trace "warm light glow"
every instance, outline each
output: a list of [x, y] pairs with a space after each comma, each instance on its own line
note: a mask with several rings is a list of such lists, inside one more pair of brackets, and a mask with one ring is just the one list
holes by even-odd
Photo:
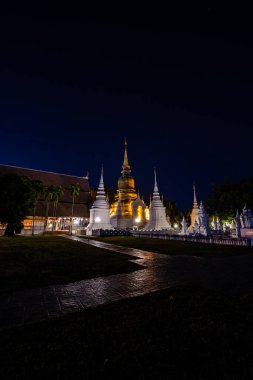
[[141, 219], [140, 218], [136, 218], [135, 221], [136, 223], [140, 223]]
[[150, 208], [146, 207], [145, 212], [145, 217], [148, 222], [150, 215], [149, 209]]
[[141, 220], [140, 221], [142, 220], [143, 209], [142, 206], [138, 206], [137, 211], [137, 218]]
[[100, 222], [101, 220], [101, 218], [99, 217], [95, 217], [95, 222]]
[[176, 223], [174, 223], [174, 228], [178, 228], [178, 224]]

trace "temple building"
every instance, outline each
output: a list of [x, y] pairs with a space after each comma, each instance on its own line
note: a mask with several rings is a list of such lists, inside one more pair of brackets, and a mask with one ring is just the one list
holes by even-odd
[[160, 197], [156, 178], [156, 170], [154, 174], [155, 176], [155, 180], [153, 196], [152, 202], [149, 211], [149, 220], [147, 224], [144, 229], [145, 230], [167, 230], [171, 229], [171, 225], [168, 221], [166, 217], [166, 209], [163, 204]]
[[[36, 206], [35, 215], [34, 233], [42, 233], [45, 231], [68, 231], [70, 227], [70, 223], [73, 223], [73, 230], [82, 229], [88, 224], [89, 212], [89, 208], [91, 200], [89, 182], [87, 176], [81, 177], [57, 173], [39, 170], [18, 167], [5, 165], [0, 165], [0, 174], [18, 174], [29, 177], [33, 180], [41, 181], [46, 190], [49, 186], [56, 186], [61, 187], [63, 191], [63, 195], [56, 204], [52, 201], [47, 200], [45, 195], [41, 195]], [[31, 214], [23, 221], [23, 228], [22, 233], [27, 234], [31, 233], [33, 220], [33, 210], [31, 210]], [[79, 183], [81, 190], [79, 196], [76, 195], [72, 221], [72, 204], [71, 185]]]
[[[45, 192], [40, 197], [36, 206], [35, 219], [32, 212], [23, 222], [24, 226], [22, 233], [40, 233], [52, 231], [72, 231], [76, 233], [91, 235], [96, 230], [102, 230], [147, 229], [158, 230], [171, 228], [170, 222], [166, 216], [166, 210], [160, 198], [155, 175], [155, 184], [153, 197], [148, 207], [135, 188], [135, 181], [131, 174], [131, 169], [128, 158], [127, 141], [125, 140], [123, 164], [120, 177], [118, 178], [117, 189], [114, 202], [110, 206], [108, 196], [106, 197], [103, 178], [103, 169], [102, 171], [98, 189], [95, 200], [91, 208], [92, 196], [89, 185], [88, 176], [84, 177], [80, 177], [38, 170], [10, 166], [4, 165], [0, 165], [0, 174], [14, 173], [30, 177], [31, 179], [41, 181], [45, 190], [51, 187], [60, 187], [63, 194], [56, 202], [52, 199], [49, 199]], [[76, 196], [75, 201], [73, 217], [72, 216], [72, 204], [71, 185], [79, 184], [81, 188], [80, 195]]]
[[94, 230], [100, 230], [98, 229], [108, 230], [113, 229], [113, 227], [110, 222], [110, 215], [109, 204], [106, 198], [104, 187], [103, 174], [103, 170], [102, 168], [100, 181], [97, 193], [96, 198], [90, 210], [90, 219], [86, 232], [87, 235], [92, 235], [94, 232]]
[[135, 226], [140, 227], [144, 226], [146, 223], [146, 206], [143, 199], [140, 199], [139, 195], [137, 195], [135, 188], [135, 183], [134, 179], [131, 175], [131, 170], [128, 159], [127, 147], [127, 143], [125, 139], [125, 145], [124, 158], [122, 168], [121, 175], [118, 180], [118, 188], [115, 197], [115, 202], [111, 205], [110, 214], [111, 220], [111, 224], [116, 228], [124, 229], [127, 228], [131, 228]]

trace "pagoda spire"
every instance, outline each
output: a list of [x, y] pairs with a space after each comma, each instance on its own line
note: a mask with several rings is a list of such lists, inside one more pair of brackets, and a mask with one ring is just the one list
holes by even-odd
[[156, 171], [154, 167], [154, 186], [153, 199], [151, 204], [149, 208], [150, 215], [148, 223], [145, 227], [144, 230], [155, 230], [170, 229], [170, 226], [166, 218], [166, 210], [161, 200], [157, 184]]
[[194, 198], [193, 207], [196, 208], [198, 207], [197, 199], [196, 194], [196, 188], [194, 183], [193, 188]]
[[103, 177], [103, 166], [101, 169], [101, 175], [97, 193], [96, 198], [90, 210], [90, 221], [87, 227], [86, 234], [88, 235], [92, 235], [94, 230], [102, 229], [104, 230], [113, 229], [113, 228], [110, 222], [110, 216], [109, 205], [106, 199]]
[[155, 194], [158, 195], [156, 194], [157, 192], [159, 196], [159, 192], [157, 184], [156, 170], [154, 167], [154, 177], [155, 181], [154, 186], [154, 196]]
[[93, 208], [98, 206], [101, 207], [101, 205], [104, 209], [106, 198], [104, 186], [103, 175], [103, 166], [102, 164], [101, 171], [101, 175], [99, 184], [97, 194], [96, 199], [92, 207], [94, 207]]
[[127, 173], [129, 174], [131, 171], [128, 159], [127, 148], [127, 141], [125, 137], [125, 143], [124, 158], [122, 168], [123, 169], [121, 173], [123, 174], [123, 175]]
[[101, 167], [101, 175], [100, 180], [99, 187], [101, 183], [102, 186], [104, 184], [103, 179], [103, 164]]

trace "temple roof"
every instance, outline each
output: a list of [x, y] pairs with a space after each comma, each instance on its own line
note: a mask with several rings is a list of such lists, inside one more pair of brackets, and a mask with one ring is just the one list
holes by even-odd
[[[30, 177], [34, 180], [38, 180], [42, 182], [44, 186], [48, 186], [52, 185], [57, 186], [61, 186], [64, 190], [64, 195], [60, 200], [57, 209], [57, 216], [71, 216], [72, 198], [70, 191], [71, 184], [79, 183], [81, 190], [80, 194], [75, 200], [74, 212], [74, 216], [89, 217], [90, 191], [88, 179], [89, 178], [85, 177], [73, 176], [64, 174], [45, 171], [6, 165], [0, 165], [0, 174], [6, 174], [13, 173], [22, 175]], [[41, 216], [45, 216], [46, 203], [44, 199], [40, 199], [36, 208], [37, 210], [36, 215]], [[52, 209], [53, 211], [52, 202], [49, 208], [49, 216], [52, 216]]]

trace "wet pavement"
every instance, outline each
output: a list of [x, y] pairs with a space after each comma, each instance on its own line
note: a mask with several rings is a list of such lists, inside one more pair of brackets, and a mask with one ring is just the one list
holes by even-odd
[[134, 262], [140, 264], [140, 270], [134, 271], [130, 273], [120, 274], [80, 281], [64, 285], [55, 285], [0, 295], [0, 329], [16, 325], [21, 325], [61, 316], [88, 308], [141, 295], [175, 286], [192, 283], [236, 294], [253, 292], [253, 255], [246, 255], [223, 258], [205, 258], [190, 256], [171, 256], [120, 246], [84, 238], [66, 236], [66, 238], [106, 249], [135, 257]]

